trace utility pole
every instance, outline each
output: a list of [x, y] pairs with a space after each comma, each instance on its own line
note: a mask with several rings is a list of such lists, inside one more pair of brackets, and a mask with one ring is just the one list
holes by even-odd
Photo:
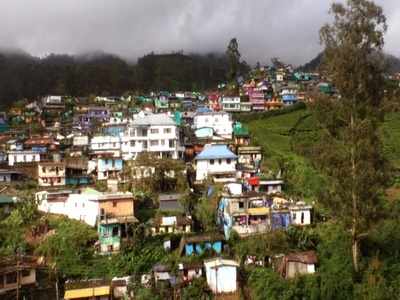
[[20, 274], [19, 270], [20, 266], [20, 257], [19, 250], [16, 251], [18, 251], [17, 256], [17, 266], [16, 270], [17, 276], [17, 285], [16, 296], [16, 300], [19, 300], [20, 298]]
[[56, 300], [59, 300], [59, 290], [58, 281], [58, 277], [57, 268], [55, 268], [55, 274], [56, 280], [55, 284], [56, 292]]

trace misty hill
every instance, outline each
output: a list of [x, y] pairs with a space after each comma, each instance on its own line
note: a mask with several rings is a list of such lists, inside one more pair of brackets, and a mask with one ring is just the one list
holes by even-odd
[[[298, 70], [302, 71], [307, 72], [317, 71], [322, 62], [323, 58], [323, 52], [321, 52], [314, 58], [307, 63], [299, 67]], [[388, 72], [391, 73], [395, 73], [400, 72], [400, 58], [398, 58], [394, 56], [389, 54], [385, 54], [385, 58]]]
[[137, 63], [130, 63], [116, 56], [103, 53], [91, 53], [77, 56], [63, 55], [50, 55], [42, 59], [20, 52], [8, 52], [0, 53], [0, 107], [6, 106], [14, 101], [24, 98], [32, 99], [49, 94], [73, 95], [78, 96], [87, 96], [91, 94], [106, 95], [118, 95], [130, 91], [168, 90], [172, 91], [197, 89], [202, 90], [215, 87], [216, 83], [224, 80], [227, 68], [227, 60], [223, 55], [213, 54], [203, 55], [178, 53], [164, 54], [150, 54], [138, 59]]

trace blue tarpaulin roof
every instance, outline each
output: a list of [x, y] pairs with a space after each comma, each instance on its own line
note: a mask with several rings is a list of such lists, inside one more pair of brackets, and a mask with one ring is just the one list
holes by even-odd
[[197, 155], [195, 159], [198, 160], [218, 159], [222, 158], [227, 159], [236, 159], [237, 157], [234, 153], [230, 151], [226, 145], [211, 145], [207, 147], [201, 152], [201, 153]]
[[197, 113], [205, 113], [212, 112], [212, 110], [210, 108], [206, 107], [198, 107], [196, 110]]

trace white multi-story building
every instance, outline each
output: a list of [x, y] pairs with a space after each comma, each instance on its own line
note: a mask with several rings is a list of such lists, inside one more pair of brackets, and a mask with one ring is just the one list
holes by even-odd
[[119, 152], [121, 148], [121, 138], [117, 136], [103, 135], [101, 136], [95, 136], [91, 139], [90, 146], [90, 150], [94, 153], [111, 152], [109, 153]]
[[66, 174], [65, 167], [65, 163], [61, 162], [38, 162], [38, 182], [39, 186], [44, 187], [61, 186], [65, 185]]
[[203, 151], [197, 155], [195, 159], [196, 163], [196, 180], [201, 181], [205, 180], [210, 177], [214, 177], [214, 178], [223, 176], [221, 180], [232, 178], [235, 178], [236, 170], [237, 156], [229, 150], [226, 145], [206, 145]]
[[95, 225], [99, 214], [100, 208], [98, 200], [102, 193], [89, 188], [79, 193], [73, 193], [69, 191], [59, 192], [52, 192], [44, 191], [36, 193], [36, 199], [38, 203], [38, 210], [47, 213], [64, 215], [71, 219], [80, 220], [91, 226]]
[[164, 113], [156, 114], [142, 112], [134, 116], [136, 117], [129, 123], [125, 132], [121, 137], [121, 151], [124, 159], [135, 159], [139, 153], [146, 152], [154, 153], [161, 158], [167, 157], [175, 159], [180, 158], [183, 148], [180, 143], [179, 132], [175, 122], [169, 115]]
[[[233, 122], [230, 114], [226, 112], [201, 112], [203, 113], [198, 113], [194, 116], [193, 125], [194, 129], [207, 128], [213, 128], [215, 134], [220, 136], [224, 138], [231, 139], [233, 130]], [[240, 109], [240, 102], [239, 107]]]
[[40, 152], [21, 150], [23, 151], [10, 151], [7, 153], [8, 157], [8, 165], [11, 166], [18, 163], [26, 163], [39, 162], [40, 160]]
[[179, 137], [179, 131], [174, 120], [167, 114], [163, 113], [157, 114], [141, 112], [133, 117], [133, 119], [127, 122], [125, 130], [117, 136], [106, 135], [92, 137], [90, 144], [90, 149], [94, 154], [99, 153], [113, 153], [115, 158], [121, 154], [124, 160], [135, 159], [139, 153], [146, 152], [154, 153], [161, 158], [169, 158], [178, 159], [181, 155], [183, 151]]
[[119, 202], [127, 199], [133, 201], [133, 197], [132, 193], [126, 192], [110, 192], [102, 193], [91, 188], [87, 188], [79, 192], [65, 191], [52, 192], [46, 191], [37, 192], [35, 196], [38, 203], [38, 210], [47, 213], [64, 215], [71, 219], [80, 220], [91, 226], [95, 226], [101, 216], [105, 214], [104, 209], [108, 209], [128, 214], [132, 213], [129, 209], [130, 202], [129, 204]]
[[241, 100], [239, 96], [223, 96], [221, 100], [222, 107], [223, 111], [230, 112], [240, 112], [241, 110]]

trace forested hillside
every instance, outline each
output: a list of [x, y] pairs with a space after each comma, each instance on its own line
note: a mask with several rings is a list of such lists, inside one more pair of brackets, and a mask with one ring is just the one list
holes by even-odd
[[[309, 72], [317, 71], [319, 67], [322, 63], [323, 57], [323, 52], [322, 52], [317, 55], [317, 56], [298, 68], [298, 69], [302, 71]], [[387, 70], [390, 73], [395, 73], [400, 72], [400, 59], [395, 56], [389, 54], [385, 54], [385, 55]]]
[[227, 62], [225, 56], [214, 54], [202, 55], [175, 53], [169, 54], [150, 54], [138, 59], [137, 64], [131, 64], [118, 57], [107, 54], [96, 54], [76, 56], [60, 55], [51, 55], [41, 59], [22, 53], [0, 53], [0, 107], [23, 98], [33, 98], [49, 94], [71, 95], [78, 96], [87, 96], [91, 94], [102, 95], [119, 95], [129, 91], [167, 90], [171, 91], [184, 90], [202, 90], [215, 87], [217, 83], [224, 80], [227, 72]]

